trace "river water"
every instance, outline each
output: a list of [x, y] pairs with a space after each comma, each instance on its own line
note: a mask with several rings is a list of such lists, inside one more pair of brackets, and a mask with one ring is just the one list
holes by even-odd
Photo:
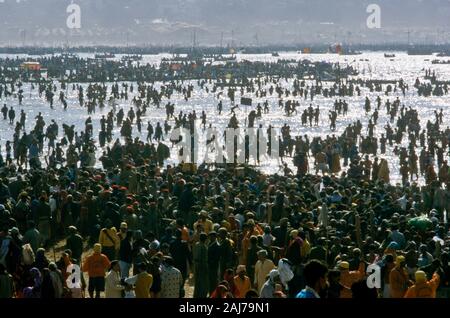
[[[312, 54], [300, 54], [296, 52], [280, 52], [278, 58], [268, 54], [237, 54], [237, 60], [262, 61], [275, 61], [279, 59], [287, 59], [335, 62], [352, 66], [360, 72], [357, 78], [370, 79], [397, 80], [401, 78], [411, 87], [404, 98], [400, 90], [385, 97], [384, 93], [371, 92], [366, 88], [362, 88], [361, 96], [346, 97], [349, 107], [349, 112], [345, 117], [339, 116], [337, 122], [337, 129], [334, 134], [339, 135], [344, 131], [345, 127], [359, 119], [363, 125], [363, 133], [366, 133], [368, 118], [364, 111], [364, 100], [367, 95], [372, 103], [372, 111], [374, 110], [375, 100], [379, 94], [384, 103], [388, 99], [392, 102], [398, 96], [404, 105], [418, 110], [422, 128], [428, 120], [434, 121], [434, 110], [444, 109], [444, 128], [450, 125], [450, 98], [446, 96], [419, 97], [413, 86], [416, 78], [424, 82], [425, 69], [435, 70], [438, 80], [450, 80], [450, 64], [431, 64], [432, 59], [446, 60], [450, 58], [430, 56], [409, 56], [404, 52], [388, 52], [396, 54], [394, 58], [385, 58], [383, 52], [364, 52], [360, 55]], [[88, 116], [87, 110], [78, 104], [77, 91], [72, 91], [71, 85], [66, 92], [68, 108], [65, 112], [58, 99], [59, 91], [55, 94], [53, 110], [45, 101], [44, 96], [40, 98], [36, 89], [32, 91], [30, 84], [24, 84], [24, 104], [19, 107], [17, 98], [1, 99], [0, 103], [15, 107], [17, 121], [22, 108], [27, 113], [26, 132], [30, 131], [35, 123], [34, 119], [41, 111], [47, 124], [54, 118], [60, 126], [60, 139], [62, 132], [62, 122], [70, 125], [74, 124], [79, 131], [84, 130], [84, 123]], [[253, 99], [253, 108], [258, 102], [262, 103], [267, 99], [271, 106], [270, 113], [263, 115], [262, 119], [256, 121], [256, 125], [262, 124], [265, 128], [270, 124], [275, 127], [280, 127], [285, 123], [291, 126], [292, 135], [308, 135], [310, 139], [315, 136], [325, 136], [332, 133], [329, 129], [328, 110], [332, 109], [335, 98], [326, 98], [316, 95], [312, 103], [314, 107], [319, 104], [321, 111], [319, 127], [301, 127], [300, 114], [310, 104], [310, 100], [288, 97], [300, 101], [297, 115], [287, 117], [282, 109], [278, 108], [278, 97], [274, 95], [262, 98], [245, 94]], [[195, 110], [198, 118], [203, 110], [207, 113], [207, 123], [220, 130], [225, 128], [230, 118], [230, 100], [223, 97], [223, 112], [219, 116], [216, 107], [218, 102], [217, 95], [200, 89], [194, 80], [195, 89], [191, 98], [186, 102], [181, 94], [175, 93], [169, 102], [175, 103], [175, 114]], [[165, 110], [163, 106], [167, 103], [167, 99], [163, 99], [161, 108], [149, 107], [146, 115], [142, 117], [142, 134], [138, 133], [137, 128], [133, 126], [133, 136], [139, 136], [145, 140], [147, 133], [146, 129], [148, 120], [155, 126], [157, 121], [163, 124], [165, 117]], [[393, 148], [387, 145], [387, 154], [380, 156], [387, 159], [391, 173], [391, 183], [400, 182], [398, 158], [392, 153]], [[5, 155], [5, 141], [12, 140], [14, 127], [0, 119], [0, 144], [3, 155]], [[94, 136], [98, 136], [100, 125], [99, 119], [109, 111], [111, 107], [107, 106], [102, 110], [97, 107], [95, 114], [91, 115], [94, 126]], [[267, 173], [280, 173], [280, 163], [275, 160], [268, 160], [261, 163], [260, 169]], [[378, 137], [385, 132], [383, 127], [390, 121], [383, 106], [379, 112], [379, 119], [375, 133]], [[158, 64], [165, 57], [170, 57], [169, 54], [143, 56], [142, 63]], [[118, 100], [118, 107], [124, 108], [125, 115], [131, 106], [132, 99], [137, 89], [126, 100]], [[251, 107], [241, 107], [236, 113], [241, 125]], [[175, 163], [177, 151], [174, 147], [168, 163]], [[200, 137], [200, 154], [204, 153], [204, 138]], [[114, 139], [120, 137], [120, 128], [114, 127]], [[93, 54], [79, 53], [80, 57], [93, 57]], [[0, 54], [0, 59], [17, 56]], [[292, 85], [292, 81], [283, 82], [284, 86]], [[407, 147], [407, 138], [403, 138], [403, 145]], [[97, 159], [96, 166], [101, 168], [101, 164]], [[101, 150], [98, 150], [96, 156], [101, 156]], [[311, 160], [310, 168], [314, 167]], [[169, 124], [174, 125], [173, 119]], [[422, 177], [418, 182], [423, 183]], [[120, 60], [121, 55], [115, 57]]]

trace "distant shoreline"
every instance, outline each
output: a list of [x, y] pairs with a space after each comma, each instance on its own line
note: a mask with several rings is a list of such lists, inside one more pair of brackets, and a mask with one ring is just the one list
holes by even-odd
[[[75, 53], [96, 53], [107, 52], [117, 54], [159, 54], [163, 53], [178, 54], [188, 54], [194, 51], [206, 54], [225, 54], [236, 53], [259, 54], [268, 54], [280, 51], [301, 51], [306, 48], [310, 49], [311, 53], [327, 53], [331, 43], [327, 44], [319, 44], [303, 43], [305, 44], [288, 45], [246, 46], [235, 47], [205, 46], [194, 47], [190, 46], [178, 46], [174, 45], [168, 46], [119, 46], [101, 45], [53, 47], [45, 46], [0, 46], [0, 54], [21, 54], [25, 53], [32, 54]], [[450, 44], [431, 45], [425, 44], [409, 45], [404, 43], [392, 44], [345, 44], [344, 42], [343, 47], [351, 51], [394, 51], [417, 52], [428, 54], [442, 52], [450, 53]]]

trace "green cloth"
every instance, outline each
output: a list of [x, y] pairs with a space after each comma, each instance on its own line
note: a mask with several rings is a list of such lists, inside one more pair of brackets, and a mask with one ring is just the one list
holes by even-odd
[[409, 220], [408, 223], [410, 226], [414, 226], [416, 228], [421, 231], [425, 231], [431, 228], [432, 226], [432, 222], [428, 218], [424, 216], [419, 216], [421, 217], [416, 217]]

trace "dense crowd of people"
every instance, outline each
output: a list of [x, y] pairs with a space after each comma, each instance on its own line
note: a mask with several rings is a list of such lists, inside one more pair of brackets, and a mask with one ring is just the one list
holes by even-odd
[[[444, 127], [444, 110], [435, 111], [435, 119], [422, 126], [416, 109], [403, 105], [399, 97], [389, 100], [389, 94], [401, 90], [404, 96], [409, 87], [401, 81], [393, 85], [340, 81], [327, 84], [318, 79], [310, 83], [295, 77], [292, 69], [281, 67], [292, 80], [289, 88], [283, 87], [281, 79], [271, 75], [245, 79], [235, 86], [205, 79], [197, 80], [197, 88], [188, 81], [171, 81], [159, 86], [144, 82], [107, 85], [102, 83], [83, 85], [60, 82], [59, 102], [65, 110], [68, 106], [65, 91], [70, 88], [77, 94], [79, 103], [91, 115], [97, 107], [109, 110], [100, 120], [99, 136], [95, 136], [91, 116], [86, 119], [84, 128], [63, 124], [63, 137], [57, 120], [46, 123], [41, 113], [36, 116], [34, 128], [26, 133], [27, 114], [22, 111], [17, 122], [14, 108], [5, 104], [2, 109], [3, 119], [15, 127], [14, 140], [6, 142], [6, 157], [0, 156], [0, 297], [35, 298], [76, 298], [80, 297], [137, 298], [186, 298], [186, 281], [193, 285], [193, 298], [295, 297], [300, 298], [395, 298], [450, 297], [450, 246], [447, 213], [450, 209], [450, 173], [448, 164], [450, 129]], [[330, 133], [326, 138], [294, 135], [286, 124], [282, 127], [279, 142], [282, 173], [267, 176], [250, 165], [246, 154], [246, 164], [166, 164], [170, 154], [169, 135], [172, 128], [183, 127], [192, 130], [198, 121], [206, 128], [208, 114], [182, 111], [177, 116], [170, 97], [177, 93], [189, 101], [196, 88], [231, 100], [229, 127], [252, 127], [274, 107], [284, 108], [287, 117], [296, 116], [300, 101], [309, 103], [300, 115], [302, 126], [317, 125], [322, 114], [319, 106], [312, 107], [316, 95], [336, 100], [328, 118]], [[340, 136], [335, 133], [336, 121], [348, 113], [347, 97], [359, 95], [366, 89], [385, 93], [387, 99], [365, 100], [364, 109], [370, 119], [366, 130], [359, 120], [349, 125]], [[257, 97], [278, 96], [279, 105], [259, 104], [240, 122], [236, 116], [237, 96], [248, 92]], [[132, 135], [134, 127], [141, 133], [143, 116], [153, 108], [160, 108], [165, 102], [167, 119], [162, 123], [148, 122], [146, 141]], [[389, 167], [384, 155], [389, 146], [400, 159], [401, 184], [391, 184]], [[33, 86], [52, 108], [56, 107], [52, 98], [58, 93], [57, 81]], [[0, 97], [23, 99], [22, 82], [0, 85]], [[375, 134], [379, 113], [385, 111], [390, 120], [380, 138]], [[374, 264], [379, 268], [380, 286], [370, 289], [366, 283]], [[249, 62], [243, 72], [252, 73], [275, 66]], [[130, 110], [117, 109], [116, 100], [127, 100], [132, 95]], [[95, 165], [97, 151], [102, 151], [101, 168]], [[290, 157], [297, 170], [293, 172], [285, 161]], [[114, 127], [119, 127], [120, 138], [114, 135]], [[221, 114], [223, 106], [220, 101], [216, 110]]]

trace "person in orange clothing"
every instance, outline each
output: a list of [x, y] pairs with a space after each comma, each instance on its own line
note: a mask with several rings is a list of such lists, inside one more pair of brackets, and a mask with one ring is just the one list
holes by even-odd
[[233, 268], [232, 270], [230, 267], [228, 270], [227, 268], [224, 274], [224, 281], [227, 281], [229, 287], [229, 291], [233, 296], [235, 298], [240, 298], [239, 291], [237, 287], [234, 282], [234, 277], [235, 277]]
[[252, 244], [251, 241], [251, 237], [254, 236], [256, 241], [259, 232], [258, 231], [254, 231], [254, 221], [252, 226], [251, 222], [243, 225], [242, 234], [243, 232], [243, 237], [241, 240], [241, 254], [240, 263], [243, 264], [247, 264], [248, 250]]
[[239, 230], [240, 226], [239, 222], [235, 219], [235, 217], [233, 213], [230, 213], [227, 218], [227, 220], [230, 225], [230, 232]]
[[396, 261], [396, 265], [391, 271], [389, 276], [390, 292], [390, 298], [403, 298], [408, 288], [409, 282], [408, 275], [407, 271], [405, 267], [406, 263], [404, 256], [397, 256]]
[[176, 227], [181, 230], [181, 239], [189, 243], [190, 243], [191, 239], [190, 237], [188, 228], [185, 225], [183, 219], [177, 219], [176, 222]]
[[251, 283], [250, 279], [246, 274], [246, 269], [245, 265], [239, 265], [236, 270], [236, 274], [237, 274], [234, 278], [234, 284], [238, 290], [239, 291], [237, 299], [238, 298], [244, 298], [247, 293], [251, 288]]
[[94, 291], [96, 292], [95, 298], [100, 298], [100, 292], [105, 291], [105, 276], [106, 272], [110, 266], [110, 261], [107, 256], [101, 253], [102, 248], [100, 244], [96, 243], [94, 246], [94, 253], [87, 257], [84, 263], [82, 268], [83, 272], [88, 272], [89, 280], [89, 286], [88, 291], [91, 299], [92, 297], [93, 299]]
[[436, 298], [436, 291], [439, 285], [440, 280], [440, 276], [435, 272], [431, 280], [427, 281], [426, 272], [418, 270], [415, 274], [415, 284], [408, 289], [404, 297], [407, 298]]
[[343, 287], [340, 294], [340, 298], [352, 298], [352, 293], [351, 288], [354, 283], [362, 279], [365, 275], [365, 263], [361, 260], [358, 270], [354, 271], [349, 271], [349, 264], [346, 260], [339, 263], [340, 275], [340, 283]]
[[256, 223], [254, 219], [249, 219], [247, 222], [249, 233], [250, 231], [250, 235], [254, 235], [256, 236], [263, 235], [264, 233], [264, 232], [260, 226], [260, 225]]

